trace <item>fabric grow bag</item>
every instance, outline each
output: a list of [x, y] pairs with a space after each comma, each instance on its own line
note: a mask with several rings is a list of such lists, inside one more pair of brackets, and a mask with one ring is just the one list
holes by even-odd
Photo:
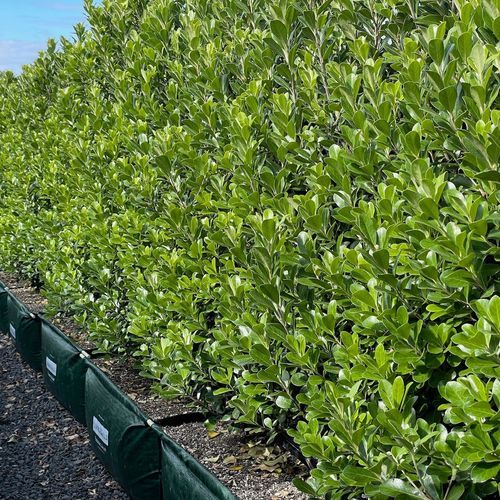
[[135, 499], [153, 500], [161, 498], [160, 473], [160, 456], [161, 448], [159, 435], [148, 423], [147, 419], [133, 402], [116, 387], [98, 368], [90, 363], [86, 373], [85, 394], [85, 401], [86, 423], [92, 448], [98, 457], [130, 496]]
[[10, 292], [8, 295], [8, 309], [9, 333], [15, 344], [18, 351], [26, 362], [35, 370], [41, 371], [41, 322], [39, 317], [31, 312], [15, 297]]
[[81, 423], [86, 424], [85, 411], [85, 376], [89, 363], [87, 354], [76, 346], [56, 327], [49, 322], [42, 318], [41, 329], [41, 343], [42, 370], [46, 386], [61, 404]]
[[236, 497], [210, 472], [191, 455], [175, 442], [164, 432], [155, 425], [155, 428], [161, 437], [162, 448], [161, 463], [161, 475], [163, 496], [163, 500], [236, 500]]
[[7, 333], [9, 330], [8, 307], [8, 293], [6, 288], [3, 283], [0, 282], [0, 332]]

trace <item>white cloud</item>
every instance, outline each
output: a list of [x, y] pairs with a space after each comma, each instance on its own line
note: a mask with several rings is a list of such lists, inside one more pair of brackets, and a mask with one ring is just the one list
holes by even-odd
[[18, 74], [22, 72], [22, 65], [32, 63], [37, 57], [39, 52], [45, 49], [46, 45], [46, 41], [37, 41], [5, 40], [0, 40], [0, 71], [11, 70]]

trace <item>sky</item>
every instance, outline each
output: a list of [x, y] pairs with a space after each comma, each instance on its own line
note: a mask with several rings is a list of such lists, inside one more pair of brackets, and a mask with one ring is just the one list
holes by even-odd
[[85, 21], [85, 15], [83, 7], [84, 0], [0, 0], [0, 71], [9, 69], [17, 73], [22, 72], [22, 65], [31, 63], [35, 60], [40, 50], [44, 50], [48, 39], [53, 38], [57, 40], [63, 35], [70, 39], [73, 32], [73, 27], [76, 23]]

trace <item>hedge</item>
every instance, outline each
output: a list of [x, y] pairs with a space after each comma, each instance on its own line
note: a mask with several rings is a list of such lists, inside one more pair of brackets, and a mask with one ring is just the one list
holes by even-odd
[[265, 430], [270, 440], [288, 433], [314, 465], [309, 480], [296, 479], [296, 485], [312, 496], [339, 498], [477, 499], [497, 496], [500, 465], [500, 401], [499, 192], [500, 112], [498, 108], [500, 9], [496, 0], [115, 0], [105, 0], [100, 7], [86, 1], [88, 25], [76, 25], [74, 40], [49, 41], [47, 48], [19, 77], [5, 71], [0, 77], [0, 267], [21, 273], [43, 289], [53, 311], [65, 310], [82, 322], [103, 351], [129, 353], [163, 396], [194, 395], [251, 431]]

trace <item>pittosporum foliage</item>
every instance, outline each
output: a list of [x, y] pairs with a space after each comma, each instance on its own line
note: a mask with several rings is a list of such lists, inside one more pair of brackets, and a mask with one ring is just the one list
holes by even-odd
[[20, 76], [0, 74], [0, 264], [5, 269], [14, 269], [42, 284], [53, 310], [71, 311], [86, 326], [103, 350], [132, 353], [163, 395], [198, 394], [249, 429], [264, 429], [271, 438], [287, 431], [315, 465], [310, 480], [296, 484], [311, 495], [344, 498], [478, 499], [497, 494], [500, 463], [500, 398], [499, 365], [500, 303], [498, 283], [500, 113], [498, 109], [500, 9], [497, 0], [119, 0], [106, 0], [101, 8], [87, 2], [89, 28], [77, 25], [74, 40], [54, 43]]

